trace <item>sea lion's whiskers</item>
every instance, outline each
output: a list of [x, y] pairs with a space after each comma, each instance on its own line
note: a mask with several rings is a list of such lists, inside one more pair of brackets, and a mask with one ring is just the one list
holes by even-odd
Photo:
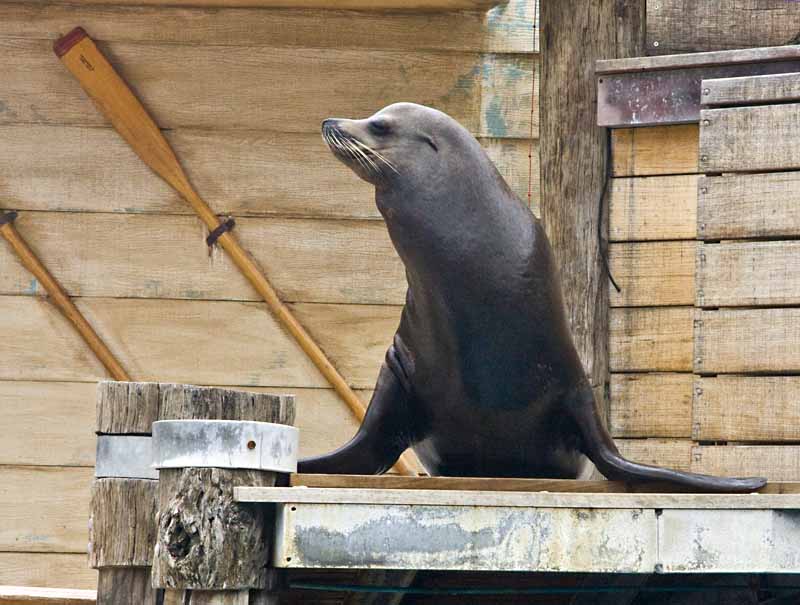
[[356, 144], [359, 143], [356, 139], [346, 138], [346, 143], [355, 155], [356, 153], [356, 158], [363, 158], [371, 167], [377, 174], [380, 174], [380, 170], [373, 160], [366, 155]]
[[355, 143], [371, 154], [373, 155], [396, 173], [399, 174], [399, 172], [393, 164], [384, 156], [376, 150], [372, 148], [360, 141], [354, 139]]

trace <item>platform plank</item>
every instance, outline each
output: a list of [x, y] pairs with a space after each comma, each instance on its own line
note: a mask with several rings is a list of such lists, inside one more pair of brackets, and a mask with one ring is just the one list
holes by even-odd
[[20, 586], [0, 586], [0, 604], [19, 605], [25, 604], [30, 605], [87, 605], [96, 603], [96, 591], [92, 590], [24, 587]]
[[707, 106], [751, 105], [782, 103], [800, 100], [800, 74], [794, 73], [742, 77], [722, 78], [703, 80], [702, 86], [703, 92], [701, 99], [703, 104]]
[[[658, 482], [646, 483], [626, 483], [614, 481], [590, 481], [559, 479], [485, 478], [461, 477], [416, 477], [389, 475], [372, 476], [355, 475], [293, 474], [289, 478], [290, 486], [297, 487], [367, 489], [411, 489], [477, 491], [532, 492], [585, 493], [593, 494], [616, 493], [678, 493], [687, 490], [678, 486]], [[800, 494], [800, 482], [770, 482], [758, 492], [764, 494]]]

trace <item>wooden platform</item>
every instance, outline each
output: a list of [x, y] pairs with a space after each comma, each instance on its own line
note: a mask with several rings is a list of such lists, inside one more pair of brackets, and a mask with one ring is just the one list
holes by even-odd
[[[614, 492], [596, 482], [528, 480], [520, 480], [480, 479], [357, 477], [294, 476], [291, 487], [267, 488], [238, 487], [235, 494], [239, 502], [276, 504], [277, 520], [273, 560], [276, 567], [294, 569], [361, 569], [520, 572], [601, 573], [800, 573], [800, 491], [797, 484], [773, 484], [759, 494], [636, 493], [630, 485], [609, 483]], [[302, 483], [328, 484], [328, 487], [310, 487]]]

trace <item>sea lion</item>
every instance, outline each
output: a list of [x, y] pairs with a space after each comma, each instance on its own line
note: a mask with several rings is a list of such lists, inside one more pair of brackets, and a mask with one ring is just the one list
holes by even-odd
[[452, 476], [578, 478], [590, 459], [608, 479], [631, 481], [665, 481], [705, 491], [752, 491], [766, 484], [763, 478], [723, 478], [683, 472], [631, 462], [621, 455], [597, 413], [594, 397], [571, 337], [552, 251], [541, 223], [507, 185], [477, 140], [455, 120], [434, 108], [398, 102], [362, 120], [328, 119], [322, 125], [323, 138], [336, 157], [363, 179], [375, 186], [377, 206], [386, 222], [391, 239], [407, 271], [408, 291], [398, 330], [388, 350], [364, 421], [351, 441], [332, 453], [299, 461], [300, 473], [380, 474], [390, 468], [405, 449], [411, 446], [430, 474]]

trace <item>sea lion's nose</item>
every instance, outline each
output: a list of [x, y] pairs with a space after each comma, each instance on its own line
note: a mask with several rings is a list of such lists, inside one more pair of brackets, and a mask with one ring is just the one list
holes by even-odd
[[339, 124], [339, 120], [333, 118], [329, 118], [322, 121], [322, 130], [324, 131], [331, 128], [336, 129]]

